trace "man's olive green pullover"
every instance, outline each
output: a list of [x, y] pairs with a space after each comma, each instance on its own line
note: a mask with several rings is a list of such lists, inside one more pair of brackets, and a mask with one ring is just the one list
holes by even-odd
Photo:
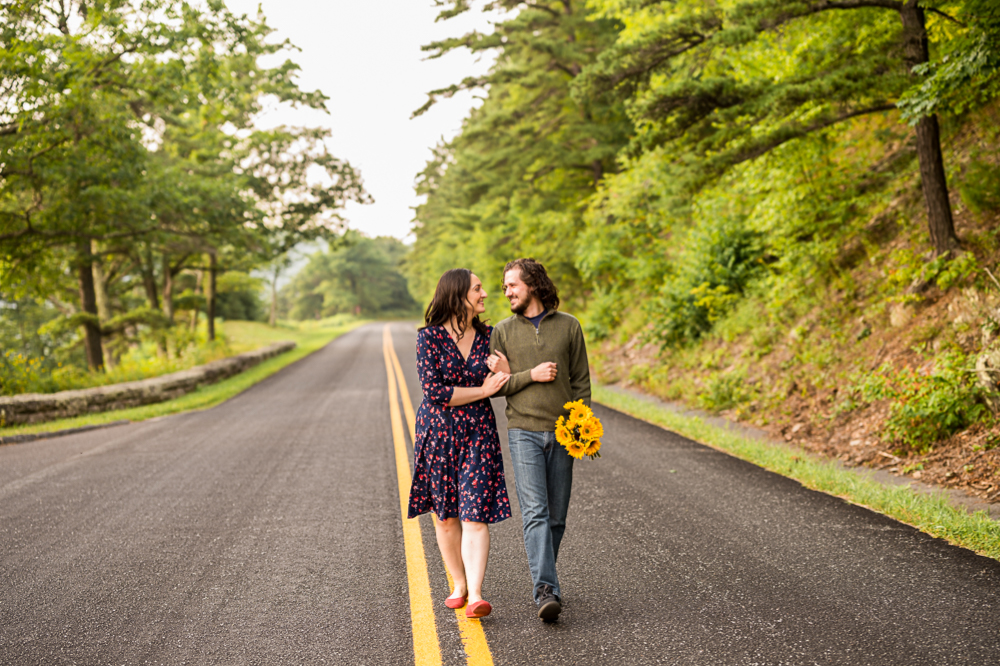
[[[582, 329], [576, 317], [556, 311], [549, 311], [539, 323], [538, 329], [524, 316], [516, 314], [500, 322], [491, 333], [490, 351], [501, 351], [508, 359], [512, 376], [496, 395], [507, 397], [506, 413], [509, 429], [518, 429], [537, 432], [554, 431], [557, 418], [569, 412], [562, 407], [565, 403], [582, 399], [589, 407], [591, 395], [588, 359]], [[555, 362], [557, 366], [556, 380], [550, 382], [534, 382], [530, 376], [531, 369], [544, 362]]]

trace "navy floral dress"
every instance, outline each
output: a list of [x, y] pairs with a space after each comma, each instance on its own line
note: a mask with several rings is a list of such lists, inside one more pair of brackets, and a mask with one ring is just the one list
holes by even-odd
[[[441, 519], [458, 516], [462, 521], [493, 523], [508, 519], [511, 514], [495, 417], [488, 398], [455, 407], [447, 406], [455, 387], [480, 387], [489, 372], [486, 362], [489, 352], [490, 329], [485, 336], [477, 333], [467, 361], [442, 325], [420, 329], [417, 340], [417, 367], [423, 391], [423, 399], [416, 415], [416, 432], [414, 473], [409, 500], [408, 518], [432, 511]], [[467, 334], [476, 333], [471, 327]]]

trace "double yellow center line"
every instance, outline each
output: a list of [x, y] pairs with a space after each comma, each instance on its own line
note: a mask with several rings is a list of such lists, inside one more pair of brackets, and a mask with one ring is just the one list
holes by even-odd
[[[407, 518], [411, 473], [397, 394], [401, 400], [407, 423], [411, 442], [415, 442], [415, 414], [400, 363], [393, 347], [390, 325], [386, 324], [383, 329], [383, 350], [388, 382], [391, 426], [393, 436], [408, 579], [415, 666], [440, 666], [442, 662], [426, 559], [419, 521]], [[480, 621], [466, 619], [462, 608], [455, 611], [468, 666], [493, 666], [493, 660]], [[448, 573], [449, 587], [454, 585]]]

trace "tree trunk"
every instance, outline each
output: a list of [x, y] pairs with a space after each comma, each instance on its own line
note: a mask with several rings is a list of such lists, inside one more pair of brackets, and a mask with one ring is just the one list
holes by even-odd
[[163, 287], [163, 313], [172, 324], [174, 321], [174, 310], [172, 296], [173, 295], [174, 275], [171, 269], [169, 257], [165, 252], [162, 257]]
[[217, 258], [214, 250], [209, 253], [209, 259], [210, 263], [208, 284], [206, 289], [207, 311], [207, 321], [208, 341], [215, 341], [215, 328], [216, 288]]
[[[139, 259], [144, 286], [149, 307], [154, 310], [160, 309], [158, 295], [158, 291], [155, 276], [155, 267], [153, 254], [151, 246], [147, 243]], [[161, 357], [166, 357], [168, 352], [165, 336], [157, 334], [156, 338], [158, 354]], [[130, 332], [131, 337], [136, 336]]]
[[[203, 293], [203, 289], [204, 271], [200, 269], [195, 270], [196, 276], [196, 284], [194, 292], [197, 295]], [[191, 311], [191, 316], [190, 329], [192, 333], [196, 333], [199, 311], [197, 308]]]
[[[100, 258], [98, 256], [92, 263], [93, 276], [95, 292], [97, 312], [102, 326], [108, 322], [111, 318], [111, 313], [109, 300], [107, 292], [107, 283]], [[117, 360], [110, 349], [104, 347], [104, 361], [107, 366], [113, 368], [117, 365]], [[91, 240], [91, 252], [96, 255], [99, 251], [99, 246], [97, 240]]]
[[[941, 255], [960, 248], [960, 242], [955, 232], [941, 150], [939, 125], [935, 114], [920, 119], [916, 126], [917, 149], [922, 185], [927, 209], [929, 233], [936, 255]], [[910, 69], [929, 61], [929, 53], [924, 10], [917, 5], [917, 0], [908, 0], [901, 10], [903, 31], [905, 62]]]
[[[98, 316], [93, 270], [93, 259], [89, 241], [83, 241], [78, 244], [77, 267], [81, 304], [82, 311], [91, 315]], [[104, 371], [100, 325], [92, 321], [83, 325], [85, 333], [85, 348], [88, 367], [93, 371]]]
[[599, 184], [601, 179], [603, 176], [603, 166], [599, 160], [593, 160], [591, 164], [594, 185], [595, 187]]
[[111, 318], [109, 301], [107, 293], [106, 278], [104, 274], [103, 267], [98, 254], [100, 250], [97, 240], [91, 240], [91, 251], [94, 256], [92, 266], [96, 301], [97, 313], [101, 320], [102, 324], [106, 322]]
[[145, 250], [144, 259], [140, 259], [141, 270], [147, 298], [150, 308], [157, 310], [159, 309], [159, 304], [157, 287], [155, 278], [153, 258], [151, 249], [147, 246]]

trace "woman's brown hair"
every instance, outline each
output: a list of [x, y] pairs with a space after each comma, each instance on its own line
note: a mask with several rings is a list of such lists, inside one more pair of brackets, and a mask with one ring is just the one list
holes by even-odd
[[474, 316], [470, 323], [468, 319], [467, 300], [471, 284], [472, 273], [469, 269], [459, 268], [446, 271], [439, 280], [433, 297], [424, 314], [425, 327], [430, 326], [444, 326], [454, 317], [458, 325], [458, 334], [459, 340], [463, 337], [470, 324], [479, 333], [485, 336], [487, 332], [486, 324], [480, 320], [478, 315]]

